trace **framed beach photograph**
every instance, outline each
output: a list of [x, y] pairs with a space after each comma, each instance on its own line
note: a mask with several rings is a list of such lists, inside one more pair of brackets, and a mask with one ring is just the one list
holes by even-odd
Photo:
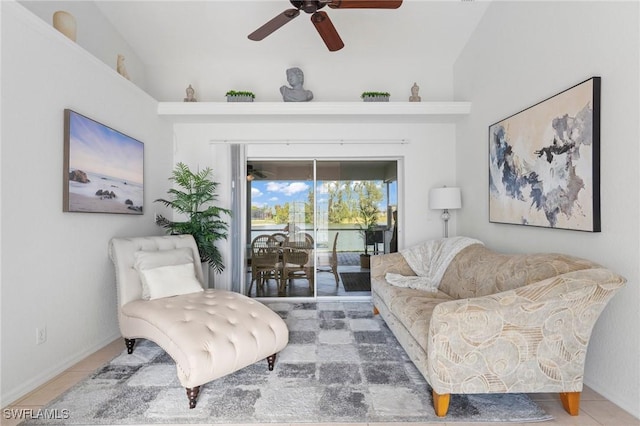
[[64, 154], [63, 177], [63, 212], [109, 213], [130, 214], [143, 215], [144, 187], [143, 183], [144, 169], [144, 144], [114, 129], [82, 115], [69, 109], [64, 109]]
[[570, 88], [489, 126], [489, 222], [595, 232], [600, 232], [600, 95], [601, 77], [593, 77]]

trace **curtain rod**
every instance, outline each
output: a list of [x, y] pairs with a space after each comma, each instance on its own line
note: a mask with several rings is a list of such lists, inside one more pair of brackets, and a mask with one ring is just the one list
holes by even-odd
[[409, 141], [405, 139], [293, 139], [295, 140], [281, 139], [212, 139], [208, 141], [212, 144], [230, 144], [239, 143], [267, 145], [302, 145], [312, 143], [321, 143], [327, 145], [357, 145], [361, 144], [388, 145], [402, 145], [409, 144]]

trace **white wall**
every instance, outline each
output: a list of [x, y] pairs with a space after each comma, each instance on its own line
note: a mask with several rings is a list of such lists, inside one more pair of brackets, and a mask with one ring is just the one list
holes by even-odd
[[[407, 123], [376, 123], [372, 120], [358, 123], [346, 123], [343, 119], [326, 123], [262, 123], [176, 124], [174, 128], [175, 148], [175, 162], [182, 161], [194, 169], [212, 167], [215, 181], [223, 182], [229, 171], [229, 165], [212, 158], [211, 141], [237, 141], [249, 144], [246, 155], [250, 158], [328, 158], [341, 159], [353, 157], [358, 158], [402, 158], [403, 171], [400, 178], [404, 185], [400, 187], [401, 207], [399, 214], [399, 248], [416, 244], [428, 238], [440, 238], [442, 234], [441, 212], [428, 210], [427, 199], [429, 187], [455, 184], [455, 123], [429, 124]], [[367, 141], [406, 140], [406, 144], [373, 145], [350, 144], [349, 141]], [[229, 185], [220, 185], [220, 206], [230, 208]], [[455, 212], [450, 223], [451, 234], [455, 235]], [[292, 141], [292, 145], [264, 143], [278, 141]], [[345, 145], [335, 145], [339, 140], [345, 140]]]
[[61, 10], [71, 13], [76, 20], [77, 34], [76, 40], [77, 44], [115, 70], [117, 62], [117, 55], [122, 54], [125, 58], [125, 67], [132, 81], [139, 87], [145, 89], [147, 85], [146, 76], [146, 69], [140, 58], [112, 25], [102, 14], [93, 1], [43, 1], [23, 0], [18, 2], [51, 26], [54, 12]]
[[[609, 304], [594, 329], [586, 361], [585, 383], [634, 415], [640, 418], [640, 355], [639, 230], [638, 122], [639, 112], [639, 7], [637, 2], [493, 2], [454, 66], [455, 97], [472, 101], [472, 114], [459, 125], [457, 139], [458, 184], [462, 187], [465, 204], [459, 214], [458, 232], [481, 239], [491, 247], [509, 252], [556, 251], [592, 259], [625, 276], [629, 283]], [[602, 76], [601, 139], [601, 159], [602, 233], [594, 233], [494, 224], [488, 223], [488, 126], [592, 76]]]
[[[12, 2], [0, 2], [1, 11], [2, 75], [1, 183], [2, 187], [1, 240], [2, 265], [1, 278], [1, 407], [6, 405], [119, 336], [116, 314], [115, 273], [106, 252], [109, 239], [116, 236], [163, 234], [153, 222], [151, 201], [166, 192], [171, 164], [171, 128], [158, 118], [156, 101], [19, 5]], [[145, 215], [62, 213], [63, 113], [64, 108], [71, 108], [145, 143]], [[47, 327], [47, 342], [36, 346], [35, 329], [43, 326]]]
[[185, 96], [185, 89], [190, 83], [196, 91], [198, 101], [224, 102], [227, 90], [248, 90], [255, 93], [257, 101], [282, 101], [280, 86], [287, 85], [286, 68], [300, 67], [304, 74], [304, 88], [313, 91], [315, 101], [360, 101], [360, 94], [364, 91], [388, 91], [392, 102], [409, 100], [411, 86], [416, 82], [420, 87], [420, 95], [424, 101], [449, 101], [452, 88], [452, 67], [429, 62], [421, 55], [411, 56], [410, 46], [404, 46], [394, 51], [392, 57], [382, 60], [368, 52], [363, 53], [319, 52], [315, 49], [309, 49], [293, 54], [285, 51], [278, 55], [257, 53], [232, 59], [219, 61], [210, 67], [211, 73], [206, 78], [186, 64], [175, 63], [154, 67], [153, 73], [149, 73], [148, 83], [150, 90], [159, 101], [181, 101]]

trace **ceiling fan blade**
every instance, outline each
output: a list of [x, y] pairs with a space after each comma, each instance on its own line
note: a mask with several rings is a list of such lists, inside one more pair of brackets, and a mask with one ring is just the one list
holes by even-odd
[[332, 8], [338, 9], [355, 8], [385, 9], [395, 9], [400, 7], [402, 3], [402, 0], [332, 0], [327, 4]]
[[343, 48], [344, 44], [328, 16], [325, 12], [319, 11], [321, 12], [316, 12], [311, 16], [311, 20], [327, 47], [331, 51], [336, 51]]
[[299, 15], [300, 11], [297, 9], [288, 9], [283, 12], [272, 19], [256, 30], [247, 37], [251, 40], [258, 41], [263, 39]]

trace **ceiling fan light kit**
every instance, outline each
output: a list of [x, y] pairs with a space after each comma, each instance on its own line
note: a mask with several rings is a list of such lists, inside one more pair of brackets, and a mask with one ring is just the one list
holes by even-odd
[[289, 0], [295, 9], [287, 9], [260, 27], [248, 36], [249, 40], [259, 41], [271, 34], [298, 16], [301, 10], [312, 15], [310, 19], [329, 51], [336, 51], [343, 48], [344, 44], [331, 20], [326, 12], [319, 10], [328, 5], [331, 9], [395, 9], [401, 6], [403, 0]]

